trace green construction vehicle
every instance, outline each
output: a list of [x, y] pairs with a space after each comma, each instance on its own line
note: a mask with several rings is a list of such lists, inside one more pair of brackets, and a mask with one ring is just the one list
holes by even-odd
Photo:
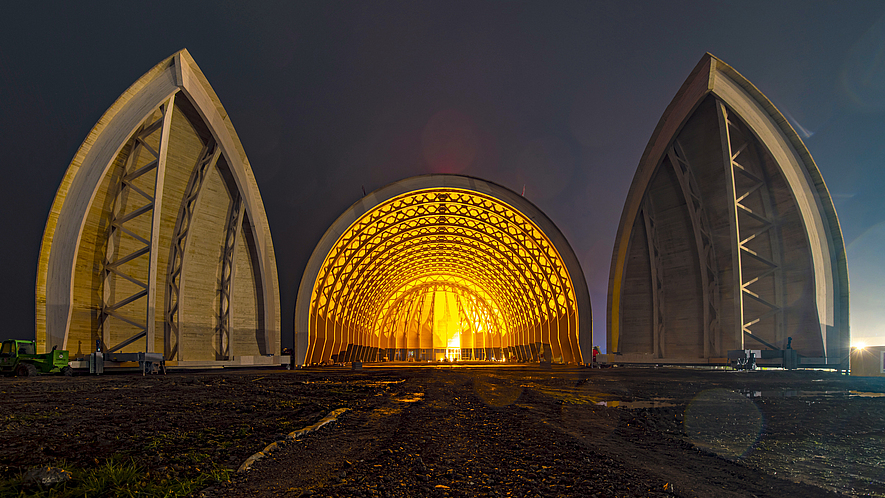
[[36, 355], [36, 341], [16, 340], [5, 340], [0, 347], [0, 373], [7, 375], [16, 375], [21, 377], [30, 376], [35, 376], [42, 373], [60, 373], [66, 376], [71, 376], [73, 371], [69, 364], [68, 351], [58, 350], [54, 346], [51, 352]]

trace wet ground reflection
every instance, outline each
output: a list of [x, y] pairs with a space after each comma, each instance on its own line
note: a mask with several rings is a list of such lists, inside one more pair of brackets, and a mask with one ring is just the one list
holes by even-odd
[[[833, 374], [786, 386], [781, 382], [758, 382], [759, 387], [740, 387], [740, 384], [756, 385], [759, 378], [749, 377], [745, 379], [712, 373], [701, 383], [682, 386], [697, 391], [688, 398], [678, 395], [679, 389], [646, 387], [639, 388], [634, 382], [608, 382], [603, 374], [597, 379], [563, 379], [526, 372], [519, 387], [549, 395], [562, 404], [561, 415], [563, 424], [570, 425], [587, 416], [585, 406], [603, 407], [619, 414], [610, 425], [599, 425], [598, 437], [605, 437], [624, 424], [662, 431], [669, 437], [688, 442], [702, 450], [776, 476], [851, 495], [885, 496], [885, 458], [881, 455], [885, 444], [885, 431], [882, 427], [885, 393], [867, 389], [831, 388], [835, 386], [852, 386], [853, 379]], [[681, 425], [675, 431], [672, 423], [674, 413]], [[885, 387], [871, 381], [871, 387]], [[787, 380], [791, 374], [782, 373]]]
[[822, 397], [835, 398], [848, 398], [859, 397], [872, 398], [885, 397], [885, 393], [856, 391], [850, 390], [825, 391], [788, 389], [784, 390], [761, 391], [744, 389], [739, 392], [748, 398], [776, 398], [799, 397], [818, 398]]

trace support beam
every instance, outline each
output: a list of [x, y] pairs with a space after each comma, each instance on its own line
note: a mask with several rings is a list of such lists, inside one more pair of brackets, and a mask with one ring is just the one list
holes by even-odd
[[[740, 342], [742, 349], [747, 335], [763, 343], [760, 337], [761, 330], [754, 333], [753, 328], [765, 320], [773, 317], [774, 323], [769, 340], [776, 343], [784, 340], [784, 320], [782, 307], [784, 287], [781, 269], [782, 249], [781, 236], [777, 221], [777, 213], [762, 160], [752, 146], [751, 139], [739, 124], [729, 119], [728, 110], [722, 102], [717, 102], [724, 139], [724, 143], [732, 187], [735, 238], [738, 250], [734, 252], [738, 260], [739, 277], [736, 281], [736, 294], [740, 307], [739, 323], [741, 337]], [[771, 289], [772, 298], [766, 298], [753, 288]], [[761, 306], [765, 311], [751, 311], [747, 305], [750, 301]], [[751, 260], [757, 263], [751, 266]]]
[[658, 358], [666, 357], [666, 339], [664, 323], [663, 280], [663, 265], [661, 259], [661, 252], [658, 245], [656, 234], [656, 228], [653, 205], [647, 196], [643, 201], [642, 210], [650, 261], [650, 272], [652, 287], [653, 309], [653, 357]]
[[167, 268], [165, 302], [164, 356], [168, 360], [178, 360], [180, 339], [179, 316], [181, 281], [189, 231], [192, 223], [193, 214], [197, 203], [207, 171], [214, 168], [221, 154], [221, 150], [214, 141], [210, 141], [204, 147], [195, 166], [192, 171], [181, 203], [172, 240]]
[[161, 133], [157, 170], [154, 192], [154, 207], [152, 213], [151, 240], [149, 258], [146, 333], [146, 353], [153, 353], [155, 348], [156, 325], [157, 271], [159, 255], [160, 229], [162, 218], [162, 204], [165, 180], [168, 149], [175, 95], [172, 95], [164, 106], [163, 125]]
[[232, 338], [233, 296], [234, 284], [236, 273], [236, 260], [237, 244], [243, 221], [244, 212], [242, 198], [236, 193], [232, 198], [226, 226], [222, 259], [221, 281], [219, 286], [220, 304], [219, 308], [220, 312], [217, 338], [219, 342], [218, 359], [225, 360], [229, 359], [232, 354], [230, 344]]
[[[159, 243], [159, 229], [167, 150], [175, 94], [160, 106], [161, 117], [145, 124], [136, 132], [116, 190], [113, 211], [107, 237], [107, 246], [103, 269], [102, 288], [101, 339], [107, 352], [114, 352], [142, 337], [146, 338], [145, 352], [153, 352], [156, 288], [157, 247]], [[110, 321], [112, 317], [135, 328], [138, 332], [126, 340], [108, 349], [111, 338], [111, 328]], [[137, 286], [139, 291], [117, 298], [117, 277]], [[143, 302], [143, 320], [131, 316], [132, 310], [124, 314], [120, 309], [138, 302]], [[151, 212], [148, 238], [139, 234], [140, 218]], [[145, 182], [142, 178], [152, 172], [156, 173], [153, 182], [153, 192], [147, 192], [136, 184]], [[157, 149], [150, 146], [147, 139], [159, 133]], [[143, 262], [146, 256], [148, 260], [144, 272], [138, 270], [139, 261]], [[125, 236], [134, 240], [137, 244], [127, 243], [121, 238]], [[121, 255], [120, 250], [124, 247], [130, 247], [129, 252]], [[147, 154], [149, 158], [147, 162], [140, 161], [142, 154]], [[131, 206], [143, 198], [148, 203]]]
[[[738, 247], [740, 239], [737, 201], [738, 197], [736, 193], [732, 149], [728, 119], [728, 110], [723, 102], [717, 100], [716, 104], [723, 157], [723, 166], [725, 170], [726, 186], [728, 193], [728, 198], [729, 218], [731, 247]], [[736, 344], [740, 344], [739, 349], [744, 349], [743, 308], [743, 299], [740, 250], [732, 250], [732, 256], [733, 282], [731, 292], [733, 296], [734, 313], [733, 328], [731, 332]]]
[[710, 358], [712, 353], [716, 355], [722, 355], [720, 344], [719, 279], [714, 247], [709, 222], [705, 212], [703, 199], [692, 169], [678, 140], [669, 148], [667, 156], [678, 180], [690, 216], [700, 268], [702, 287], [703, 311], [703, 334], [704, 358]]

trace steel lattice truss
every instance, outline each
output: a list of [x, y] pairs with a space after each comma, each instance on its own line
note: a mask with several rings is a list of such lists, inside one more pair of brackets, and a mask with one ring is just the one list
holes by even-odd
[[[727, 126], [730, 162], [734, 172], [735, 196], [734, 202], [738, 216], [738, 230], [740, 269], [741, 328], [743, 335], [767, 346], [772, 342], [784, 341], [784, 332], [782, 303], [783, 299], [782, 252], [780, 227], [774, 201], [769, 186], [769, 180], [762, 166], [762, 162], [742, 122], [729, 115], [727, 108], [719, 104], [720, 116]], [[754, 327], [764, 328], [760, 325], [768, 325], [768, 340], [763, 339], [758, 332], [754, 333]], [[764, 323], [774, 318], [774, 326]]]
[[667, 159], [673, 168], [681, 188], [693, 229], [697, 252], [700, 261], [703, 309], [704, 356], [709, 357], [712, 351], [720, 353], [720, 318], [719, 279], [712, 233], [699, 186], [692, 168], [687, 159], [680, 143], [677, 139], [668, 151]]
[[551, 242], [532, 221], [501, 200], [476, 192], [450, 188], [433, 188], [403, 194], [379, 205], [362, 216], [343, 233], [325, 259], [314, 286], [310, 310], [310, 347], [307, 358], [309, 362], [325, 361], [350, 345], [379, 347], [386, 316], [403, 312], [404, 298], [420, 286], [445, 285], [458, 287], [460, 295], [473, 299], [488, 317], [487, 327], [501, 330], [504, 347], [543, 343], [551, 346], [553, 357], [572, 362], [576, 355], [578, 319], [574, 288], [563, 261]]
[[197, 201], [205, 178], [208, 171], [215, 167], [221, 154], [220, 147], [213, 141], [204, 146], [196, 165], [192, 170], [178, 214], [171, 246], [171, 252], [167, 268], [164, 334], [165, 350], [170, 360], [177, 358], [181, 330], [179, 323], [181, 280], [186, 243]]
[[[131, 222], [143, 216], [152, 216], [152, 224], [158, 223], [155, 214], [157, 197], [161, 195], [164, 176], [164, 164], [174, 99], [174, 95], [161, 108], [158, 116], [149, 117], [136, 134], [134, 144], [117, 187], [103, 271], [103, 299], [101, 313], [102, 341], [109, 352], [117, 351], [143, 337], [150, 343], [153, 339], [151, 322], [153, 310], [150, 272], [145, 280], [138, 270], [140, 265], [146, 268], [157, 265], [155, 230], [151, 229], [148, 233], [141, 233], [129, 228]], [[110, 321], [112, 317], [135, 331], [129, 338], [112, 347], [108, 344], [110, 335]]]

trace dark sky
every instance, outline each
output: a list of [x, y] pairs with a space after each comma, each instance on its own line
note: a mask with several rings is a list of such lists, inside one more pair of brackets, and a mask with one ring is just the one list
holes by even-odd
[[5, 6], [0, 26], [0, 122], [2, 235], [1, 337], [33, 338], [36, 265], [44, 224], [57, 188], [72, 157], [100, 116], [130, 84], [161, 60], [187, 47], [220, 97], [246, 149], [267, 209], [279, 271], [284, 345], [291, 344], [294, 299], [304, 267], [316, 243], [335, 218], [366, 192], [405, 177], [432, 172], [457, 172], [481, 177], [524, 193], [561, 228], [581, 260], [592, 298], [595, 343], [604, 344], [606, 293], [613, 241], [627, 190], [645, 146], [661, 114], [700, 57], [708, 51], [727, 62], [757, 86], [792, 122], [813, 155], [835, 200], [848, 251], [852, 291], [852, 337], [885, 344], [885, 4], [879, 1], [511, 2], [409, 2], [139, 2], [109, 2], [103, 6], [84, 6], [82, 2], [19, 2]]

